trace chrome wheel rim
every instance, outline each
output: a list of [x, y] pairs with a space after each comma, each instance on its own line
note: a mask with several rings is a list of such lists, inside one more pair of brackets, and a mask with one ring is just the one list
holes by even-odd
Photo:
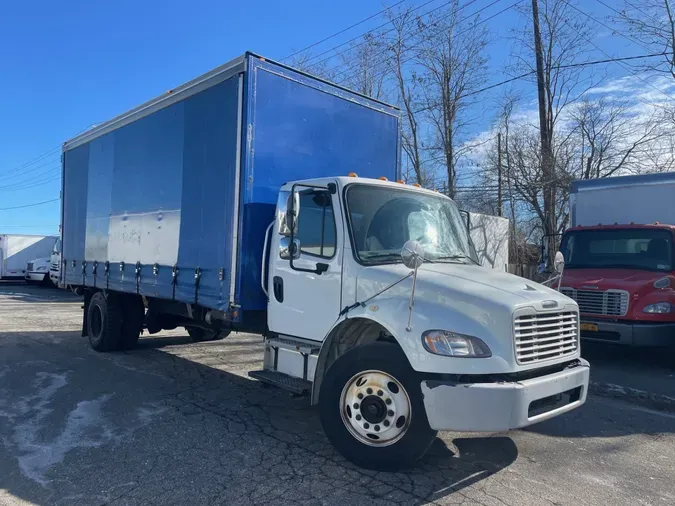
[[342, 420], [349, 432], [361, 443], [371, 446], [387, 446], [395, 443], [403, 437], [409, 428], [411, 419], [411, 406], [410, 399], [403, 385], [395, 378], [386, 372], [375, 370], [369, 370], [355, 374], [345, 385], [340, 396], [340, 411]]

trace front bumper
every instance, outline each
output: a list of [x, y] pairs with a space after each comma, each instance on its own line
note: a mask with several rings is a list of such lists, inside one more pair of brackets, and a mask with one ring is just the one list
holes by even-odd
[[25, 277], [26, 281], [31, 281], [42, 282], [45, 278], [45, 276], [49, 274], [46, 270], [41, 272], [26, 272]]
[[565, 413], [582, 405], [586, 401], [590, 372], [589, 363], [580, 358], [580, 365], [548, 375], [515, 382], [485, 383], [456, 383], [428, 380], [421, 384], [427, 418], [432, 429], [466, 432], [497, 432], [524, 427]]
[[581, 330], [581, 338], [590, 341], [613, 343], [623, 345], [642, 347], [656, 347], [675, 346], [675, 323], [659, 323], [619, 322], [588, 318], [581, 316], [581, 323], [589, 323], [597, 326], [597, 331]]

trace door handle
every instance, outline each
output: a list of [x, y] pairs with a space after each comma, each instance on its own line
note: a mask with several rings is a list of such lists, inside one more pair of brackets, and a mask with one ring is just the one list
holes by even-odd
[[283, 279], [278, 276], [273, 277], [273, 290], [275, 298], [279, 303], [283, 303], [284, 296], [283, 291]]

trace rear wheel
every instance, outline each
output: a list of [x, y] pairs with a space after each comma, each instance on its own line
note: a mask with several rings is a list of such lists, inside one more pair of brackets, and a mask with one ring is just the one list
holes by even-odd
[[207, 330], [202, 328], [196, 327], [186, 327], [186, 329], [193, 342], [199, 342], [220, 340], [225, 338], [231, 333], [228, 331], [219, 331]]
[[361, 467], [382, 471], [393, 471], [411, 466], [426, 453], [437, 433], [429, 427], [422, 398], [419, 377], [409, 365], [405, 356], [398, 346], [391, 343], [377, 342], [352, 349], [335, 361], [328, 370], [321, 386], [319, 406], [322, 425], [329, 440], [344, 457]]

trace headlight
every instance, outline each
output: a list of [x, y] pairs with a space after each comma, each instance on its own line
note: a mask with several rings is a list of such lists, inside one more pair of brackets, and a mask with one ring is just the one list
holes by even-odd
[[662, 314], [669, 313], [673, 312], [674, 306], [668, 302], [657, 302], [659, 303], [650, 304], [646, 306], [643, 310], [644, 313], [657, 314]]
[[425, 349], [433, 354], [456, 357], [485, 358], [491, 356], [491, 351], [487, 345], [479, 338], [449, 331], [439, 330], [430, 330], [423, 333], [422, 338], [422, 342]]
[[654, 282], [653, 286], [658, 289], [661, 289], [666, 288], [670, 286], [670, 280], [668, 277], [664, 277]]
[[42, 272], [47, 271], [47, 267], [45, 266], [41, 266], [36, 269], [37, 272]]

